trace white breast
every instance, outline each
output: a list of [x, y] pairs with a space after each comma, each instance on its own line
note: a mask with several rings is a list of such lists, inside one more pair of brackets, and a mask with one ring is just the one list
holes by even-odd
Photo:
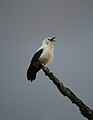
[[52, 45], [50, 46], [46, 46], [45, 45], [44, 50], [40, 57], [41, 62], [45, 65], [50, 63], [52, 61], [54, 54], [54, 46]]

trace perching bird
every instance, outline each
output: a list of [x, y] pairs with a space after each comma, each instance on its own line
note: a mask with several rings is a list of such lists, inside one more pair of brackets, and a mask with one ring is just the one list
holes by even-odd
[[46, 65], [50, 63], [52, 61], [54, 54], [54, 49], [53, 42], [55, 42], [54, 38], [55, 40], [55, 37], [50, 38], [52, 37], [47, 37], [49, 38], [45, 38], [42, 42], [42, 46], [37, 50], [35, 54], [34, 54], [29, 67], [27, 71], [27, 77], [28, 81], [29, 81], [33, 82], [31, 81], [35, 80], [36, 76], [36, 73], [41, 69], [41, 65], [39, 64], [38, 63], [38, 58], [40, 60], [42, 64]]

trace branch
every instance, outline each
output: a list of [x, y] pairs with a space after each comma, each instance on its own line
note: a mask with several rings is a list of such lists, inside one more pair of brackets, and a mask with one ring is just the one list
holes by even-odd
[[66, 96], [70, 99], [72, 103], [79, 107], [79, 109], [81, 112], [81, 114], [89, 120], [93, 120], [93, 110], [91, 109], [80, 100], [70, 89], [64, 86], [62, 82], [60, 82], [58, 78], [55, 76], [54, 75], [49, 69], [49, 68], [44, 66], [43, 63], [42, 65], [40, 61], [38, 62], [40, 63], [42, 67], [43, 72], [44, 70], [45, 75], [49, 77], [50, 81], [51, 79], [52, 81], [56, 86], [61, 93], [62, 94], [65, 96]]

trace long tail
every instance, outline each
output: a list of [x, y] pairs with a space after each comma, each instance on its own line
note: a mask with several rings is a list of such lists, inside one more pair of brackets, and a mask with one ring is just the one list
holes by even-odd
[[30, 65], [27, 71], [27, 77], [28, 81], [32, 81], [31, 82], [36, 79], [36, 72]]
[[41, 69], [41, 65], [36, 65], [35, 67], [35, 65], [31, 63], [27, 71], [27, 77], [28, 81], [32, 81], [31, 82], [36, 79], [36, 73]]

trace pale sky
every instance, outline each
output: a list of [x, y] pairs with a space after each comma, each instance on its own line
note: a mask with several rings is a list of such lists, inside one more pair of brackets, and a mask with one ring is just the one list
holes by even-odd
[[52, 36], [56, 36], [56, 41], [54, 45], [55, 47], [55, 56], [52, 63], [48, 66], [65, 86], [69, 88], [86, 104], [93, 109], [93, 48], [93, 0], [1, 0], [0, 3], [0, 65], [0, 79], [1, 77], [0, 84], [0, 120], [62, 120], [88, 120], [82, 116], [77, 106], [73, 105], [67, 97], [62, 96], [54, 85], [44, 74], [42, 70], [37, 74], [36, 80], [31, 83], [27, 81], [26, 76], [26, 71], [30, 63], [30, 61], [34, 53], [41, 45], [42, 40], [46, 37]]

